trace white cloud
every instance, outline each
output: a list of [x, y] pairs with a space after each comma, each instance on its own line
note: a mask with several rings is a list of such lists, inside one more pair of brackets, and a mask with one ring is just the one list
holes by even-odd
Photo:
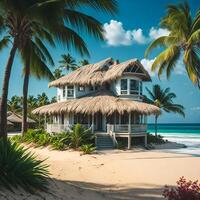
[[191, 110], [196, 111], [200, 111], [200, 106], [195, 106], [197, 107], [192, 107]]
[[181, 75], [186, 74], [186, 70], [182, 59], [179, 59], [174, 70], [175, 73]]
[[104, 37], [108, 45], [113, 46], [118, 46], [122, 45], [127, 46], [134, 44], [132, 43], [144, 44], [148, 43], [154, 39], [155, 39], [161, 36], [168, 35], [169, 33], [170, 32], [166, 29], [159, 28], [157, 29], [153, 27], [150, 29], [148, 37], [143, 34], [143, 30], [141, 28], [129, 30], [125, 30], [123, 26], [122, 22], [116, 21], [117, 20], [112, 20], [108, 23], [105, 23], [103, 27], [104, 27]]
[[104, 29], [105, 33], [104, 36], [108, 44], [112, 46], [127, 45], [131, 45], [132, 43], [132, 38], [131, 31], [125, 31], [122, 23], [114, 20], [111, 20], [110, 23], [105, 23], [104, 25]]
[[145, 58], [141, 60], [141, 63], [148, 72], [150, 75], [151, 76], [155, 76], [155, 72], [153, 72], [151, 71], [151, 67], [155, 59], [155, 58], [150, 60]]
[[145, 44], [147, 40], [143, 34], [143, 33], [142, 29], [138, 28], [140, 29], [134, 30], [132, 32], [133, 40], [138, 43], [141, 44]]
[[149, 36], [150, 40], [153, 40], [158, 38], [162, 36], [168, 36], [170, 32], [166, 29], [161, 28], [155, 29], [157, 28], [152, 27], [149, 32]]
[[[156, 76], [154, 75], [158, 73], [156, 72], [159, 70], [157, 70], [153, 72], [151, 70], [152, 65], [156, 58], [152, 59], [148, 59], [144, 58], [141, 61], [141, 63], [149, 73], [152, 76]], [[186, 71], [182, 60], [180, 60], [182, 59], [178, 60], [176, 67], [174, 69], [174, 73], [177, 74], [182, 75], [186, 74]]]

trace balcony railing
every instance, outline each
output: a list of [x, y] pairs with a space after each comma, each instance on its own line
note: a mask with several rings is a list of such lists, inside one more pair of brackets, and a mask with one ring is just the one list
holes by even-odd
[[147, 125], [145, 124], [135, 124], [133, 125], [129, 124], [131, 125], [127, 124], [107, 124], [107, 132], [111, 132], [110, 131], [117, 133], [125, 133], [129, 134], [128, 133], [132, 134], [143, 133], [147, 131]]
[[[66, 132], [71, 130], [74, 125], [72, 124], [47, 124], [46, 127], [47, 132], [52, 133]], [[91, 128], [91, 125], [87, 124], [80, 124], [86, 128]]]

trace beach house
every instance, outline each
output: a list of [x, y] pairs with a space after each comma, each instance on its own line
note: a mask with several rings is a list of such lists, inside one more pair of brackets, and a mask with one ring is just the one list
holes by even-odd
[[152, 81], [149, 75], [138, 59], [133, 59], [120, 63], [110, 58], [106, 59], [94, 64], [88, 64], [60, 78], [49, 83], [49, 87], [57, 87], [57, 102], [36, 109], [32, 112], [36, 114], [48, 116], [48, 121], [46, 125], [47, 132], [60, 132], [69, 130], [73, 125], [78, 123], [90, 128], [96, 136], [96, 143], [98, 147], [110, 147], [115, 145], [120, 138], [126, 138], [128, 148], [131, 148], [131, 144], [135, 137], [143, 137], [145, 146], [147, 143], [147, 116], [153, 114], [159, 114], [160, 111], [158, 107], [143, 102], [143, 82]]

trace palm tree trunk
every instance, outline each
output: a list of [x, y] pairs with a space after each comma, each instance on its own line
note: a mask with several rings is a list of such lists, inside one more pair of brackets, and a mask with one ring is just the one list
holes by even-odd
[[8, 95], [9, 83], [12, 67], [13, 63], [17, 48], [17, 42], [15, 38], [11, 51], [10, 52], [9, 58], [5, 69], [4, 80], [3, 79], [2, 95], [0, 105], [0, 137], [7, 138], [7, 99]]
[[155, 135], [157, 138], [157, 123], [158, 115], [155, 115]]
[[25, 68], [24, 82], [23, 85], [23, 110], [22, 125], [22, 135], [24, 135], [27, 131], [28, 127], [27, 118], [27, 104], [28, 88], [29, 83], [30, 67], [30, 58], [28, 58]]

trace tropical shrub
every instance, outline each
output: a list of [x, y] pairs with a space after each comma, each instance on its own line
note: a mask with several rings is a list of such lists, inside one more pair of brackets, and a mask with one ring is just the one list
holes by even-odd
[[123, 150], [126, 149], [127, 144], [126, 146], [123, 141], [118, 141], [116, 145], [116, 148], [119, 149]]
[[22, 135], [15, 135], [10, 138], [12, 142], [21, 143], [23, 142], [23, 138]]
[[58, 150], [63, 150], [67, 148], [68, 147], [69, 147], [70, 142], [70, 138], [69, 133], [62, 132], [64, 133], [60, 133], [52, 135], [51, 138], [50, 143], [53, 149]]
[[147, 140], [149, 144], [153, 144], [151, 143], [156, 144], [163, 144], [167, 142], [167, 140], [165, 140], [164, 141], [163, 136], [159, 135], [156, 136], [149, 133], [147, 135]]
[[165, 190], [163, 192], [163, 196], [168, 200], [199, 200], [200, 198], [200, 185], [197, 181], [191, 182], [193, 181], [188, 181], [183, 177], [181, 177], [177, 183], [177, 187], [173, 188], [171, 188], [167, 186], [165, 186]]
[[48, 170], [48, 166], [46, 164], [45, 165], [43, 160], [37, 160], [35, 155], [27, 151], [24, 147], [20, 146], [15, 142], [11, 142], [8, 138], [7, 140], [0, 139], [0, 185], [9, 189], [12, 189], [12, 187], [17, 187], [19, 186], [30, 192], [33, 192], [35, 188], [36, 189], [40, 189], [44, 190], [47, 189], [47, 178], [49, 174]]
[[12, 137], [12, 141], [19, 143], [25, 142], [26, 143], [32, 143], [36, 145], [37, 146], [46, 146], [51, 145], [52, 149], [59, 150], [64, 150], [70, 147], [77, 149], [83, 145], [86, 144], [94, 144], [94, 136], [91, 131], [91, 130], [85, 128], [79, 124], [78, 124], [73, 127], [71, 132], [66, 132], [50, 134], [45, 131], [46, 130], [41, 129], [37, 129], [33, 130], [34, 129], [30, 129], [22, 136], [14, 136]]
[[92, 145], [94, 144], [85, 144], [81, 146], [81, 151], [83, 151], [83, 154], [90, 154], [94, 152], [96, 148]]
[[94, 144], [94, 133], [93, 135], [90, 129], [87, 129], [79, 124], [77, 124], [72, 128], [72, 132], [70, 134], [70, 142], [71, 140], [70, 146], [76, 149], [85, 144]]

